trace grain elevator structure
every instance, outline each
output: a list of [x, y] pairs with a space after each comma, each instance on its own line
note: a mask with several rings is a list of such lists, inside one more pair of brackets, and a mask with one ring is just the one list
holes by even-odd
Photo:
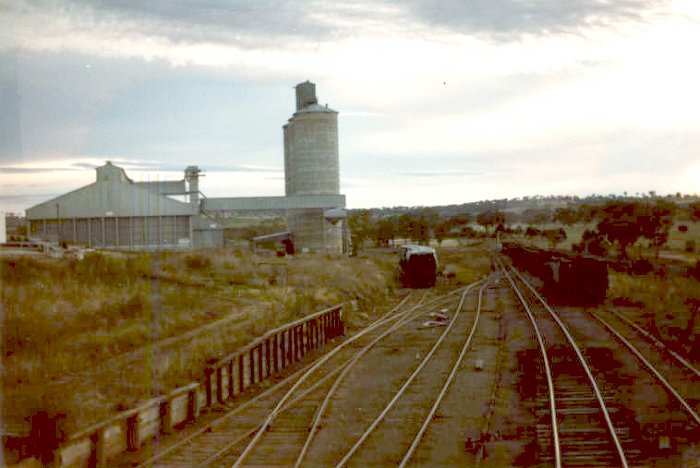
[[[285, 191], [286, 196], [339, 195], [338, 112], [318, 104], [314, 84], [307, 81], [296, 86], [296, 111], [283, 128], [284, 136]], [[316, 207], [316, 208], [287, 209], [287, 223], [296, 246], [315, 251], [338, 253], [343, 251], [343, 210]]]
[[[339, 189], [338, 112], [318, 104], [314, 83], [307, 81], [296, 86], [296, 111], [283, 128], [284, 138], [285, 196], [208, 198], [200, 195], [199, 186], [200, 169], [196, 166], [187, 167], [182, 180], [141, 183], [130, 180], [123, 169], [109, 162], [98, 169], [95, 183], [27, 209], [27, 217], [33, 234], [38, 238], [60, 243], [67, 242], [95, 247], [130, 249], [165, 249], [216, 246], [225, 244], [223, 227], [209, 220], [225, 214], [232, 215], [250, 213], [286, 213], [288, 231], [261, 236], [259, 241], [278, 240], [298, 253], [311, 252], [338, 254], [347, 252], [348, 238], [346, 225], [345, 200]], [[187, 202], [173, 200], [172, 196], [187, 196]]]

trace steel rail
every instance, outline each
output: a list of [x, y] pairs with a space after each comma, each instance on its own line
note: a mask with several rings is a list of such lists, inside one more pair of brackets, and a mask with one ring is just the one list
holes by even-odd
[[490, 283], [484, 285], [479, 289], [477, 306], [475, 319], [469, 334], [462, 347], [457, 359], [440, 392], [428, 414], [425, 418], [423, 423], [400, 463], [399, 468], [404, 468], [411, 458], [418, 447], [426, 431], [449, 388], [458, 370], [462, 363], [467, 351], [470, 347], [479, 322], [481, 310], [483, 293], [485, 289]]
[[[352, 336], [318, 360], [307, 370], [284, 396], [280, 400], [272, 411], [268, 415], [258, 431], [232, 466], [232, 468], [239, 468], [259, 442], [272, 423], [276, 418], [286, 402], [302, 383], [320, 367], [342, 349], [355, 341], [371, 330], [365, 329], [362, 332]], [[404, 312], [386, 318], [381, 325], [408, 315], [416, 310], [421, 305], [417, 305], [412, 308]], [[436, 298], [428, 302], [428, 304], [436, 302], [442, 298]], [[456, 290], [464, 289], [473, 285], [470, 285]], [[372, 330], [376, 329], [379, 326], [375, 326]], [[478, 283], [478, 281], [472, 284]]]
[[551, 367], [550, 367], [548, 355], [543, 336], [540, 331], [535, 318], [527, 302], [511, 277], [502, 261], [498, 257], [498, 262], [517, 297], [523, 306], [528, 317], [533, 327], [543, 360], [545, 369], [549, 398], [554, 451], [555, 453], [555, 468], [561, 468], [562, 464], [562, 457], [560, 444], [559, 429], [556, 408], [555, 393]]
[[694, 419], [696, 424], [700, 426], [700, 418], [694, 409], [690, 405], [676, 390], [660, 373], [641, 353], [638, 349], [615, 329], [605, 320], [596, 314], [592, 315], [598, 320], [621, 342], [631, 351], [639, 361], [643, 363], [652, 374], [677, 400], [685, 409], [688, 414]]
[[[313, 420], [306, 440], [298, 456], [294, 466], [296, 468], [300, 467], [312, 442], [320, 427], [321, 420], [332, 398], [344, 379], [358, 361], [377, 343], [412, 319], [414, 317], [409, 317], [397, 323], [377, 337], [355, 355], [349, 364], [338, 377], [317, 410]], [[467, 286], [465, 290], [464, 294], [468, 293], [476, 284]]]
[[616, 449], [621, 463], [624, 468], [628, 468], [628, 463], [623, 449], [616, 432], [606, 405], [602, 395], [590, 368], [584, 358], [579, 347], [563, 322], [559, 317], [534, 288], [516, 269], [512, 268], [513, 271], [523, 283], [543, 305], [550, 315], [557, 323], [575, 352], [587, 376], [592, 387], [607, 426], [610, 435], [613, 440]]
[[363, 433], [358, 440], [345, 455], [336, 465], [337, 468], [344, 466], [360, 447], [383, 419], [420, 372], [430, 360], [437, 349], [444, 340], [456, 322], [470, 289], [467, 289], [462, 295], [458, 305], [450, 323], [442, 333], [418, 366], [395, 394], [395, 395], [371, 424]]
[[[280, 411], [283, 412], [294, 407], [301, 400], [324, 384], [347, 366], [348, 362], [344, 362], [341, 366], [337, 367], [316, 382], [310, 387], [306, 389], [287, 403]], [[207, 459], [199, 464], [198, 467], [208, 466], [219, 458], [240, 442], [253, 435], [263, 426], [260, 425], [256, 425], [247, 432], [222, 447], [214, 454]]]
[[700, 377], [700, 371], [684, 358], [674, 351], [668, 348], [664, 343], [659, 340], [648, 331], [640, 326], [636, 323], [617, 311], [611, 310], [607, 311], [611, 313], [626, 323], [648, 339], [658, 348], [668, 353], [672, 356], [683, 366], [698, 377]]
[[[311, 362], [268, 389], [242, 404], [237, 406], [229, 412], [209, 423], [204, 427], [196, 431], [174, 444], [159, 452], [137, 466], [137, 468], [144, 468], [151, 465], [155, 462], [205, 433], [210, 432], [211, 429], [222, 424], [228, 419], [233, 417], [277, 391], [301, 375], [314, 364]], [[370, 328], [373, 329], [380, 326], [390, 319], [392, 314], [405, 305], [413, 295], [411, 293], [404, 298], [395, 306], [380, 317], [366, 328], [359, 333], [363, 333]], [[424, 296], [420, 299], [419, 303], [424, 300]]]

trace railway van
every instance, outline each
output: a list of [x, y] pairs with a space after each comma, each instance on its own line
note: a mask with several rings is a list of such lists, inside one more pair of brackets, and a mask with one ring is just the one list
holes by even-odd
[[417, 245], [404, 245], [400, 247], [399, 258], [399, 281], [402, 286], [412, 288], [429, 288], [435, 286], [438, 264], [437, 254], [434, 248]]

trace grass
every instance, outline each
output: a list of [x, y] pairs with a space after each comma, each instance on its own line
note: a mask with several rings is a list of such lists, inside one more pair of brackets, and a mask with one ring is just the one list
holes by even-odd
[[491, 266], [491, 259], [495, 246], [495, 241], [492, 239], [479, 239], [470, 242], [468, 248], [445, 247], [438, 249], [438, 256], [443, 273], [444, 278], [444, 282], [438, 282], [438, 288], [451, 288], [472, 283], [484, 276], [489, 274]]
[[[663, 340], [672, 341], [672, 328], [686, 329], [691, 315], [691, 306], [685, 302], [690, 298], [700, 299], [700, 282], [694, 279], [675, 275], [664, 277], [653, 275], [644, 275], [634, 276], [621, 273], [610, 272], [610, 285], [607, 297], [612, 301], [616, 299], [623, 303], [629, 303], [635, 306], [636, 312], [632, 311], [635, 319], [649, 329], [657, 329]], [[691, 336], [697, 336], [700, 332], [700, 320], [696, 320], [695, 330], [691, 332]]]
[[[12, 424], [26, 427], [23, 418], [39, 408], [68, 414], [67, 433], [112, 415], [116, 407], [127, 408], [142, 400], [201, 377], [206, 360], [227, 354], [273, 327], [341, 302], [351, 301], [365, 314], [395, 301], [393, 275], [395, 258], [330, 258], [315, 256], [275, 259], [273, 268], [268, 259], [233, 250], [190, 253], [132, 254], [93, 253], [80, 260], [69, 258], [21, 257], [0, 259], [1, 296], [3, 315], [3, 374], [4, 419]], [[361, 326], [365, 318], [347, 307], [347, 319], [351, 325]]]

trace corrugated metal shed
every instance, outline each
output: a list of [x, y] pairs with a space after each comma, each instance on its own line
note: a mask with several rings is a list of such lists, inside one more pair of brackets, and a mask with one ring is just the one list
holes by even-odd
[[158, 193], [158, 190], [151, 190], [148, 184], [136, 184], [125, 175], [122, 169], [109, 163], [97, 169], [97, 181], [91, 184], [32, 207], [26, 210], [27, 220], [103, 217], [143, 216], [193, 215], [198, 213], [198, 207], [190, 204], [171, 199]]

